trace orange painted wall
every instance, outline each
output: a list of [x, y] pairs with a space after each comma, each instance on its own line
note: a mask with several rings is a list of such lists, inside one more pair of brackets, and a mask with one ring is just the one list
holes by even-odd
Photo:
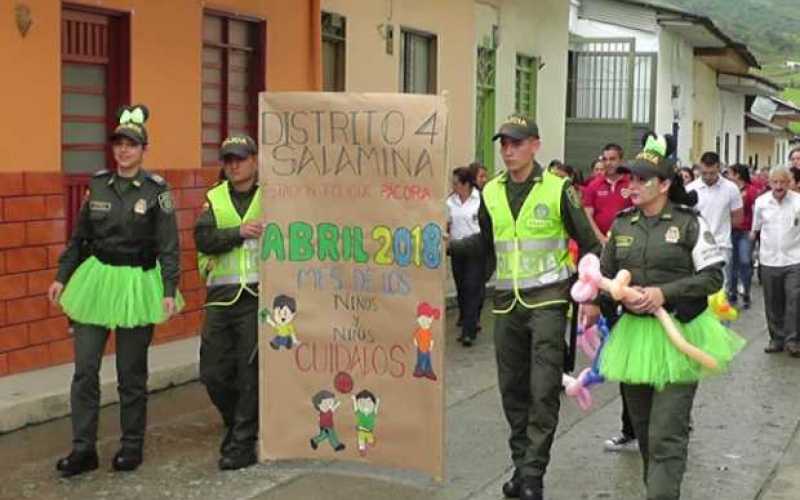
[[[208, 8], [261, 18], [267, 21], [267, 90], [313, 90], [319, 88], [319, 61], [317, 57], [319, 8], [317, 0], [216, 0], [212, 2], [197, 0], [171, 0], [167, 2], [148, 0], [77, 0], [71, 3], [129, 12], [131, 28], [131, 101], [146, 103], [152, 111], [148, 125], [151, 143], [145, 165], [152, 169], [196, 168], [200, 165], [201, 47], [202, 11]], [[54, 0], [25, 0], [32, 12], [33, 24], [25, 39], [18, 33], [14, 20], [14, 2], [0, 2], [0, 67], [5, 68], [0, 83], [0, 104], [6, 117], [0, 121], [0, 153], [4, 159], [0, 166], [0, 171], [60, 171], [60, 3]]]
[[60, 41], [57, 34], [60, 20], [59, 3], [51, 0], [30, 0], [25, 3], [30, 6], [33, 16], [33, 23], [25, 39], [19, 35], [14, 18], [14, 2], [0, 2], [0, 66], [3, 70], [0, 79], [0, 109], [4, 109], [4, 118], [0, 120], [0, 171], [45, 170], [60, 170], [60, 164], [60, 97], [58, 88], [60, 80]]

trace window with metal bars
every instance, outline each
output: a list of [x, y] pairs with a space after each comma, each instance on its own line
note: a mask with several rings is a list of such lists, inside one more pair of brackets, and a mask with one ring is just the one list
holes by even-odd
[[634, 41], [618, 40], [588, 41], [574, 44], [568, 55], [568, 118], [603, 120], [628, 120], [638, 124], [648, 124], [652, 122], [655, 108], [655, 79], [657, 58], [655, 54], [636, 52]]
[[87, 174], [111, 166], [112, 160], [106, 139], [115, 126], [116, 109], [128, 100], [128, 55], [126, 39], [127, 31], [127, 17], [122, 15], [115, 16], [66, 8], [62, 12], [61, 48], [62, 150], [62, 170], [69, 174]]
[[536, 114], [536, 102], [537, 80], [538, 67], [537, 58], [521, 54], [517, 54], [516, 59], [515, 100], [515, 112], [522, 115], [535, 118]]
[[433, 94], [437, 93], [437, 37], [432, 34], [403, 29], [401, 39], [401, 93]]
[[234, 16], [223, 13], [207, 11], [204, 15], [203, 25], [202, 80], [202, 161], [204, 166], [215, 166], [219, 164], [218, 156], [220, 144], [225, 137], [235, 134], [247, 134], [255, 138], [258, 130], [258, 93], [265, 89], [265, 23], [259, 20]]
[[129, 102], [129, 19], [126, 14], [77, 6], [64, 5], [62, 12], [61, 29], [61, 167], [66, 176], [65, 183], [67, 236], [71, 235], [91, 174], [99, 170], [113, 167], [113, 160], [107, 139], [116, 125], [116, 109]]
[[322, 47], [323, 79], [323, 90], [331, 92], [339, 92], [345, 90], [345, 66], [346, 20], [342, 15], [324, 12], [322, 14]]

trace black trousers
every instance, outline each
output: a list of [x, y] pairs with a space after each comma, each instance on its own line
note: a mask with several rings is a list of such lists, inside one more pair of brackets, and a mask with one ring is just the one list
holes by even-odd
[[514, 464], [524, 477], [540, 478], [544, 476], [550, 460], [550, 452], [559, 418], [561, 385], [565, 356], [566, 305], [557, 305], [528, 309], [518, 304], [509, 312], [495, 315], [494, 338], [498, 375], [498, 382], [504, 413], [510, 428], [509, 446]]
[[451, 262], [452, 270], [457, 292], [457, 298], [462, 326], [462, 338], [474, 339], [477, 333], [481, 310], [485, 295], [484, 266], [484, 260], [482, 256], [451, 255]]
[[[153, 324], [140, 327], [116, 329], [116, 364], [120, 405], [121, 444], [123, 448], [140, 451], [143, 447], [147, 416], [148, 349], [153, 337]], [[73, 448], [77, 451], [87, 451], [94, 450], [96, 446], [100, 397], [99, 372], [109, 330], [102, 326], [73, 323], [75, 359], [75, 370], [71, 386], [71, 398], [73, 441]]]
[[783, 344], [800, 344], [800, 323], [797, 318], [800, 310], [800, 265], [792, 265], [781, 267], [775, 267], [762, 265], [760, 269], [768, 330], [771, 340]]
[[205, 385], [210, 398], [221, 414], [225, 426], [232, 432], [231, 453], [253, 450], [257, 437], [259, 413], [258, 390], [258, 359], [249, 360], [257, 343], [258, 333], [258, 298], [243, 292], [238, 301], [230, 306], [210, 306], [206, 308], [205, 324], [202, 333], [199, 368], [201, 380]]
[[[621, 421], [621, 432], [624, 437], [635, 438], [635, 431], [633, 425], [632, 425], [627, 402], [624, 396], [623, 388], [623, 384], [619, 383], [619, 388], [622, 402]], [[606, 315], [608, 319], [608, 324], [610, 330], [619, 319], [619, 314], [616, 310], [612, 312], [608, 311]]]
[[639, 444], [640, 453], [643, 460], [643, 476], [647, 491], [646, 500], [679, 500], [681, 484], [686, 467], [692, 407], [697, 388], [697, 383], [689, 384], [670, 384], [657, 392], [652, 386], [623, 384], [623, 396], [627, 401]]
[[626, 399], [625, 400], [624, 393], [623, 384], [620, 384], [619, 387], [622, 398], [622, 409], [621, 418], [622, 426], [621, 431], [624, 436], [630, 438], [635, 438], [635, 432], [631, 420]]

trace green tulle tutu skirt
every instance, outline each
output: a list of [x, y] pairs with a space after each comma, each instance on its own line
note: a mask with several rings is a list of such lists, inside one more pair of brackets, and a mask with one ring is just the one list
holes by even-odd
[[[128, 328], [164, 322], [167, 318], [163, 308], [164, 291], [159, 265], [146, 271], [139, 267], [107, 265], [92, 255], [80, 265], [70, 278], [61, 296], [60, 303], [67, 316], [72, 320], [80, 323], [104, 326], [110, 329], [121, 327]], [[178, 310], [183, 309], [184, 301], [177, 292], [176, 303]]]
[[695, 382], [707, 376], [718, 374], [726, 370], [731, 360], [745, 346], [745, 340], [721, 324], [710, 310], [706, 310], [691, 321], [685, 324], [673, 319], [686, 340], [712, 356], [719, 364], [719, 370], [708, 370], [681, 352], [672, 344], [658, 319], [652, 316], [623, 315], [614, 327], [601, 354], [600, 372], [606, 379], [631, 384], [649, 384], [659, 390], [668, 384]]

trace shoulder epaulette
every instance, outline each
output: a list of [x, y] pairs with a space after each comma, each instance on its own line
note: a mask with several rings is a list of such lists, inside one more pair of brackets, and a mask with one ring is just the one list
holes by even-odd
[[104, 169], [102, 169], [93, 174], [93, 177], [102, 177], [108, 175], [110, 175], [112, 172], [108, 170]]
[[635, 213], [637, 209], [635, 206], [632, 206], [619, 211], [616, 217], [618, 218], [631, 215]]
[[681, 204], [675, 204], [674, 207], [679, 210], [683, 212], [687, 212], [692, 214], [695, 215], [700, 215], [700, 212], [695, 208], [687, 205]]
[[156, 184], [160, 186], [164, 186], [167, 184], [165, 179], [159, 175], [154, 173], [149, 173], [149, 171], [146, 175], [146, 178], [150, 180]]

